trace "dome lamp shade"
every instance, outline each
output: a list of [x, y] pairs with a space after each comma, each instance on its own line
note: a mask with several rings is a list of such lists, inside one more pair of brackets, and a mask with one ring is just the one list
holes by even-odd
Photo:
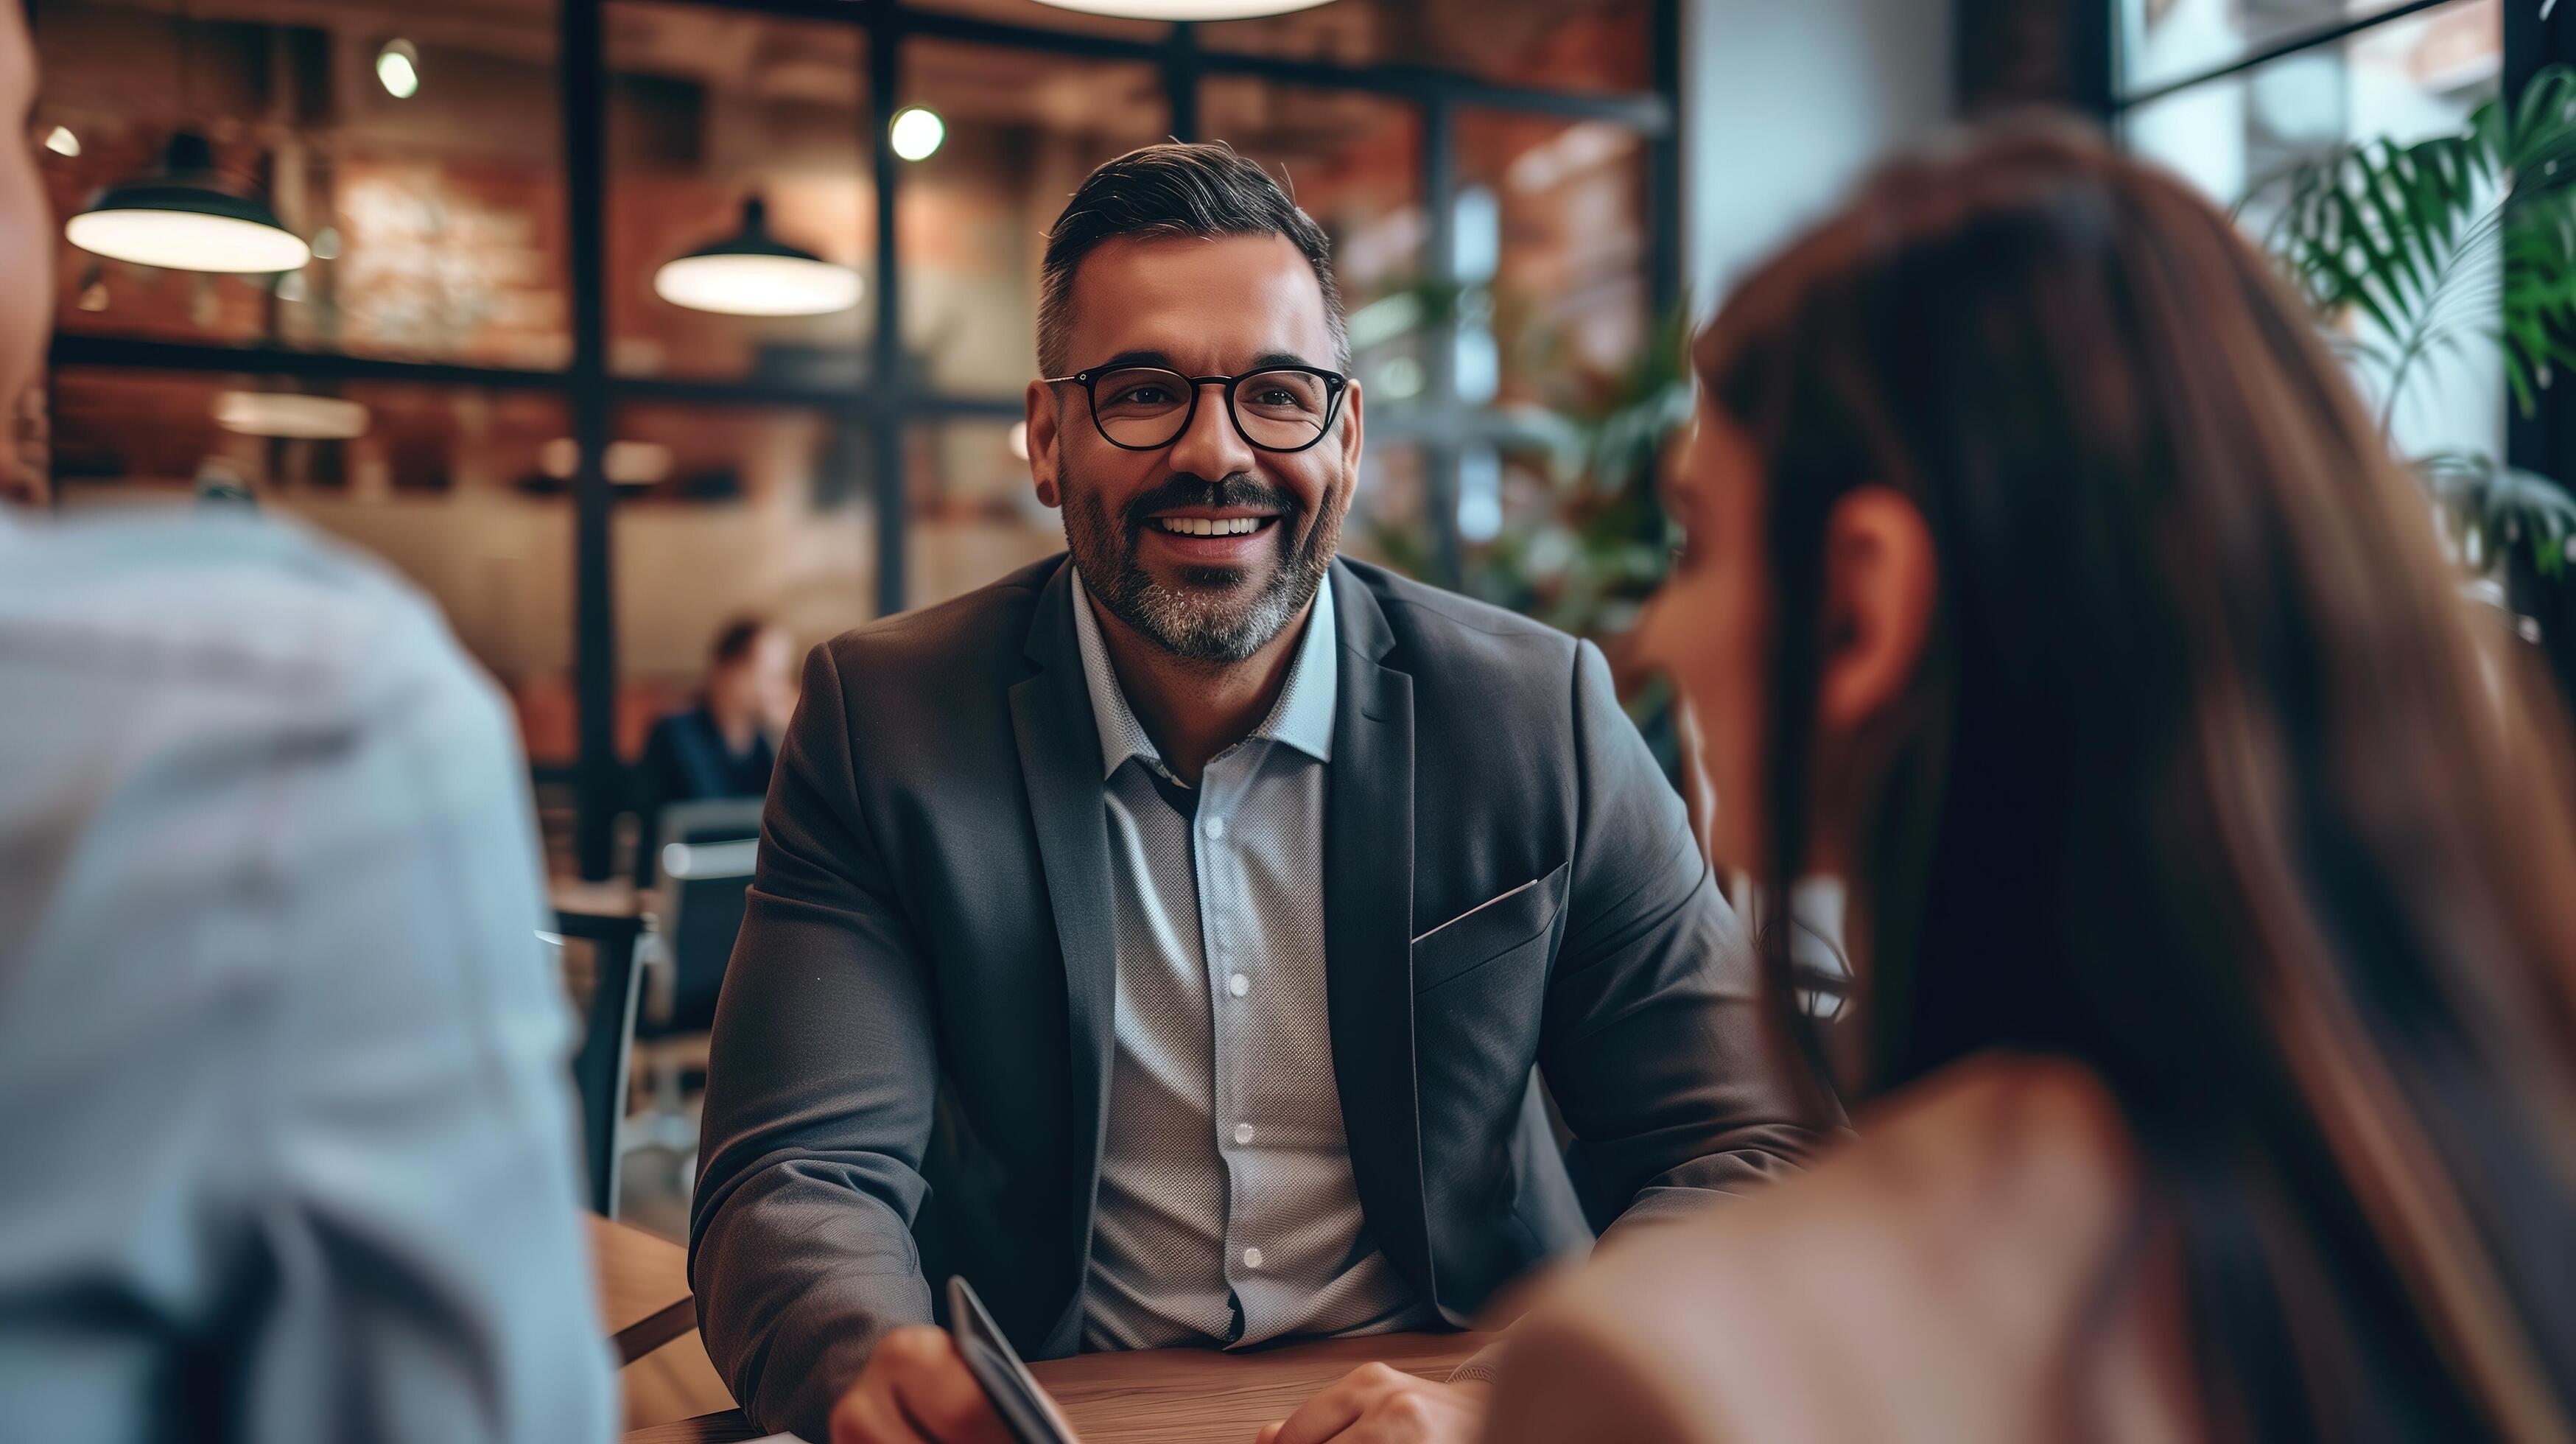
[[1276, 15], [1317, 7], [1329, 0], [1040, 0], [1055, 7], [1076, 12], [1137, 20], [1190, 22], [1235, 20]]
[[81, 249], [115, 260], [165, 269], [226, 274], [273, 274], [299, 270], [311, 257], [309, 245], [284, 227], [267, 203], [233, 185], [215, 171], [211, 150], [203, 135], [182, 131], [171, 138], [162, 169], [108, 187], [65, 224], [65, 237]]
[[778, 317], [828, 314], [848, 309], [859, 301], [863, 284], [857, 271], [780, 241], [768, 229], [765, 202], [755, 195], [744, 202], [740, 229], [731, 236], [663, 264], [654, 277], [654, 290], [663, 300], [677, 306], [719, 314]]

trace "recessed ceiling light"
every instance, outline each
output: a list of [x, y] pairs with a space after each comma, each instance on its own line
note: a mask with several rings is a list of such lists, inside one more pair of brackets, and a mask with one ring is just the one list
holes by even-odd
[[410, 41], [398, 38], [387, 42], [380, 51], [375, 64], [376, 74], [384, 89], [396, 99], [410, 99], [417, 93], [420, 84], [418, 51]]
[[903, 160], [917, 162], [927, 158], [938, 150], [944, 139], [945, 129], [944, 121], [936, 112], [922, 107], [908, 107], [898, 112], [891, 122], [890, 143], [896, 155]]

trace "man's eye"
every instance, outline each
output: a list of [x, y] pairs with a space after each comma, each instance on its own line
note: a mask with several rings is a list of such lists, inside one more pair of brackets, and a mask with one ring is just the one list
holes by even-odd
[[1125, 390], [1112, 398], [1116, 405], [1153, 405], [1168, 404], [1169, 396], [1165, 388], [1158, 386], [1143, 386]]

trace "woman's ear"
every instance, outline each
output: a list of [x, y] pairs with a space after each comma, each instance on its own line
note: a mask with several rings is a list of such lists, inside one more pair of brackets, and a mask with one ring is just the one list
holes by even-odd
[[1854, 729], [1893, 704], [1905, 690], [1922, 658], [1937, 599], [1938, 561], [1928, 524], [1911, 500], [1892, 487], [1872, 484], [1845, 495], [1833, 506], [1825, 528], [1823, 667], [1820, 678], [1819, 722], [1838, 731]]

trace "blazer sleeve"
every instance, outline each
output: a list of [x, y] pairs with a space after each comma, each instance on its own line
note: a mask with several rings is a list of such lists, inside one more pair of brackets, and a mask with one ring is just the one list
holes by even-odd
[[927, 1190], [920, 1171], [931, 1129], [937, 1071], [926, 964], [861, 806], [848, 688], [828, 645], [809, 656], [801, 700], [783, 745], [765, 810], [757, 871], [714, 1021], [702, 1131], [702, 1169], [693, 1207], [691, 1272], [705, 1345], [734, 1395], [758, 1426], [823, 1440], [830, 1408], [889, 1329], [932, 1319], [931, 1299], [910, 1229]]
[[1593, 1216], [1635, 1221], [1757, 1184], [1808, 1157], [1839, 1116], [1811, 1117], [1794, 1070], [1802, 1066], [1765, 1018], [1755, 955], [1691, 833], [1684, 808], [1618, 703], [1606, 663], [1594, 645], [1578, 643], [1573, 682], [1579, 818], [1566, 928], [1546, 1000], [1540, 1048], [1542, 1072], [1575, 1138], [1575, 1172]]

